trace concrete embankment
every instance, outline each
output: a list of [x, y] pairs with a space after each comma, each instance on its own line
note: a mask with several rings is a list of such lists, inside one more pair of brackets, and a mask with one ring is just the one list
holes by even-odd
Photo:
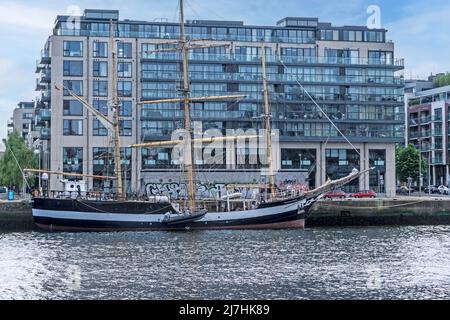
[[[400, 225], [450, 225], [450, 198], [421, 198], [400, 197], [396, 198], [364, 199], [330, 200], [318, 202], [310, 211], [311, 214], [306, 223], [307, 227], [330, 226], [355, 226]], [[0, 231], [31, 231], [34, 227], [31, 209], [31, 205], [29, 201], [0, 201]]]
[[34, 225], [32, 216], [31, 205], [30, 201], [0, 201], [0, 231], [29, 231], [33, 229]]
[[389, 225], [443, 225], [450, 224], [450, 199], [437, 197], [435, 198], [427, 198], [399, 197], [397, 198], [366, 199], [328, 200], [324, 200], [317, 203], [311, 210], [306, 225], [310, 227], [321, 226], [366, 226]]

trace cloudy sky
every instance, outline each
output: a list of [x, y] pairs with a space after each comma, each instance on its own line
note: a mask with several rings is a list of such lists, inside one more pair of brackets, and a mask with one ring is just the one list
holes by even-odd
[[[388, 38], [396, 43], [396, 56], [406, 60], [405, 78], [416, 77], [425, 78], [431, 73], [450, 71], [450, 2], [446, 0], [378, 0], [262, 0], [186, 0], [186, 19], [208, 19], [241, 20], [248, 24], [258, 24], [273, 25], [280, 19], [287, 16], [308, 16], [319, 17], [321, 21], [331, 22], [335, 25], [365, 25], [368, 17], [366, 12], [369, 5], [375, 4], [381, 8], [382, 27], [389, 29]], [[177, 0], [110, 0], [106, 1], [82, 0], [42, 0], [38, 1], [24, 0], [0, 0], [0, 108], [2, 116], [0, 120], [0, 139], [6, 135], [6, 123], [18, 101], [33, 101], [37, 95], [34, 91], [36, 74], [34, 74], [36, 61], [45, 42], [51, 31], [56, 15], [69, 13], [75, 5], [82, 10], [86, 8], [103, 8], [120, 10], [121, 19], [128, 19], [152, 21], [159, 18], [166, 18], [172, 21], [177, 21]]]

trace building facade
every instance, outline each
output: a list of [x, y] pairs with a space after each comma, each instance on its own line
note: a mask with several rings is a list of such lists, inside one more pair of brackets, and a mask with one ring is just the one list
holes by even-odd
[[[320, 185], [328, 179], [345, 176], [355, 168], [364, 170], [374, 166], [376, 170], [347, 187], [348, 191], [371, 189], [390, 194], [395, 192], [395, 144], [404, 141], [404, 119], [403, 80], [395, 74], [403, 69], [403, 61], [394, 57], [394, 44], [386, 38], [387, 31], [368, 29], [364, 27], [335, 27], [316, 18], [285, 18], [273, 26], [248, 26], [238, 21], [187, 21], [186, 30], [189, 39], [202, 39], [201, 44], [214, 45], [209, 48], [199, 48], [192, 51], [189, 58], [192, 96], [205, 96], [246, 94], [246, 99], [215, 102], [192, 103], [192, 119], [202, 124], [203, 129], [219, 130], [261, 128], [263, 111], [261, 42], [265, 47], [273, 127], [280, 132], [280, 144], [277, 151], [281, 169], [277, 182], [307, 180], [311, 188]], [[118, 89], [121, 107], [121, 139], [125, 184], [128, 192], [154, 191], [170, 185], [175, 188], [180, 178], [180, 166], [171, 159], [171, 149], [131, 149], [126, 146], [142, 142], [168, 139], [173, 131], [182, 127], [183, 109], [180, 104], [146, 104], [142, 101], [180, 97], [182, 84], [179, 53], [172, 51], [156, 52], [160, 49], [173, 48], [179, 36], [178, 23], [119, 20], [119, 12], [112, 10], [87, 10], [76, 25], [68, 16], [58, 16], [52, 35], [48, 39], [37, 67], [40, 77], [38, 83], [41, 94], [38, 104], [42, 137], [49, 142], [47, 148], [51, 155], [50, 169], [81, 173], [111, 175], [114, 171], [111, 140], [105, 128], [76, 101], [64, 92], [55, 90], [53, 83], [67, 85], [106, 115], [112, 117], [111, 105], [113, 89], [111, 81], [112, 60], [108, 43], [110, 20], [114, 21], [118, 52]], [[239, 167], [208, 165], [199, 161], [197, 165], [200, 172], [197, 178], [206, 185], [261, 182], [260, 170], [251, 165]], [[299, 81], [358, 150], [353, 149], [323, 115], [299, 86]], [[97, 190], [112, 186], [100, 181], [90, 180], [88, 189]], [[62, 189], [56, 177], [51, 177], [51, 189]], [[224, 158], [237, 156], [228, 152]]]
[[10, 128], [9, 133], [15, 132], [24, 138], [27, 143], [31, 146], [35, 140], [39, 135], [35, 128], [35, 102], [20, 102], [13, 112], [13, 116], [8, 124], [8, 128]]
[[[433, 185], [449, 185], [450, 181], [450, 144], [449, 135], [450, 107], [450, 86], [443, 87], [407, 93], [405, 101], [407, 109], [407, 122], [408, 126], [407, 143], [415, 146], [421, 150], [422, 158], [427, 161], [428, 172], [432, 175], [424, 176], [423, 185], [428, 185], [428, 181]], [[432, 85], [432, 81], [428, 82]]]

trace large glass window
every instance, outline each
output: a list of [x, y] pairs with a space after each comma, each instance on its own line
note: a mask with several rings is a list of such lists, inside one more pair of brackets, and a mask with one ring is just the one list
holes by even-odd
[[76, 61], [68, 60], [64, 60], [63, 65], [63, 75], [66, 76], [83, 76], [83, 61]]
[[75, 147], [64, 147], [63, 150], [63, 171], [67, 173], [70, 173], [83, 174], [83, 148]]
[[118, 77], [125, 78], [133, 77], [132, 76], [132, 63], [126, 62], [119, 62], [118, 65]]
[[130, 81], [118, 81], [118, 96], [123, 97], [132, 97], [132, 82]]
[[94, 100], [93, 103], [93, 107], [104, 115], [107, 116], [108, 114], [108, 101], [106, 100]]
[[99, 120], [93, 120], [93, 135], [96, 136], [106, 136], [108, 135], [108, 131]]
[[108, 63], [105, 61], [94, 61], [93, 64], [93, 76], [96, 77], [107, 77], [108, 75]]
[[93, 96], [98, 97], [107, 97], [108, 95], [108, 81], [104, 81], [94, 80], [93, 83]]
[[83, 42], [79, 41], [65, 41], [63, 42], [64, 52], [64, 57], [82, 57], [83, 55]]
[[120, 104], [120, 116], [125, 117], [131, 117], [132, 115], [132, 101], [122, 101]]
[[[360, 157], [356, 151], [351, 149], [326, 149], [326, 172], [328, 177], [333, 180], [345, 177], [351, 173], [353, 169], [360, 169]], [[347, 192], [355, 192], [359, 191], [359, 180], [357, 179], [346, 185], [343, 189]]]
[[120, 136], [132, 136], [132, 121], [130, 120], [120, 120], [119, 124], [120, 126]]
[[369, 64], [380, 65], [392, 65], [393, 63], [393, 58], [394, 56], [392, 51], [369, 51], [368, 56], [369, 54]]
[[119, 42], [117, 47], [118, 55], [119, 58], [132, 58], [132, 43], [120, 42]]
[[146, 170], [147, 169], [167, 168], [177, 163], [171, 163], [171, 155], [172, 151], [171, 149], [157, 148], [150, 148], [152, 149], [143, 148], [141, 152], [142, 158], [142, 169]]
[[108, 42], [101, 42], [95, 41], [93, 44], [93, 56], [96, 58], [107, 58], [108, 56]]
[[77, 100], [64, 100], [63, 103], [63, 115], [66, 116], [82, 116], [83, 114], [83, 106], [81, 102]]
[[[83, 81], [79, 80], [64, 80], [63, 82], [65, 87], [72, 91], [74, 93], [79, 96], [82, 96], [83, 94]], [[69, 92], [66, 90], [64, 90], [64, 96], [70, 96]]]
[[63, 122], [63, 135], [66, 136], [82, 136], [83, 134], [83, 120], [68, 120], [64, 119]]
[[386, 150], [369, 150], [369, 159], [370, 167], [375, 169], [370, 172], [369, 178], [370, 188], [376, 192], [381, 193], [385, 193], [386, 169]]

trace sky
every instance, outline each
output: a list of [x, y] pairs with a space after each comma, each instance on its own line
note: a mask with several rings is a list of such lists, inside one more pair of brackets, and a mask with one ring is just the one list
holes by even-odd
[[[186, 19], [229, 20], [239, 20], [251, 25], [275, 25], [277, 21], [287, 16], [316, 17], [325, 22], [330, 22], [334, 25], [366, 25], [368, 19], [367, 8], [371, 5], [378, 5], [381, 10], [381, 27], [388, 29], [388, 39], [394, 41], [396, 48], [396, 57], [405, 59], [405, 78], [426, 78], [431, 74], [450, 71], [450, 0], [339, 0], [212, 0], [185, 0]], [[178, 0], [107, 0], [78, 0], [0, 0], [0, 138], [5, 138], [7, 131], [7, 122], [18, 102], [35, 100], [38, 93], [34, 91], [36, 80], [35, 67], [42, 48], [52, 29], [57, 14], [67, 14], [78, 8], [82, 11], [87, 8], [96, 9], [119, 9], [121, 19], [152, 21], [163, 18], [173, 21], [177, 21]]]

